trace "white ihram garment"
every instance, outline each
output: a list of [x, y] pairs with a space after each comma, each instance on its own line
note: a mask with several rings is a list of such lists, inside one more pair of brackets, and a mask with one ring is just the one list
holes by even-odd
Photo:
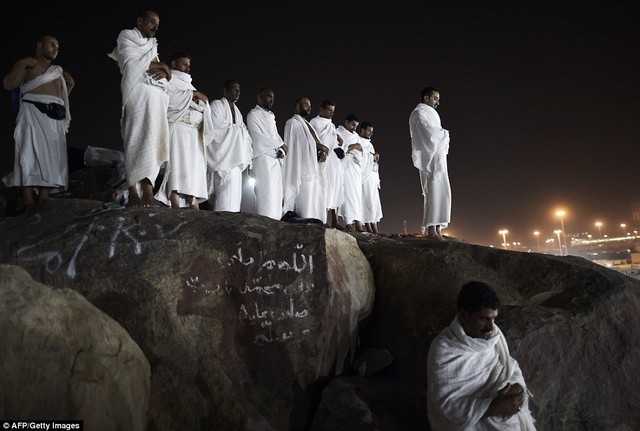
[[342, 160], [338, 158], [334, 150], [340, 146], [338, 145], [336, 128], [330, 119], [318, 116], [310, 120], [310, 123], [316, 131], [319, 139], [321, 143], [329, 148], [329, 152], [327, 156], [326, 161], [319, 166], [322, 180], [322, 186], [325, 191], [325, 205], [328, 210], [332, 209], [335, 210], [344, 202], [344, 183]]
[[[528, 392], [519, 365], [509, 354], [507, 342], [497, 325], [488, 340], [470, 337], [466, 335], [457, 315], [448, 327], [442, 330], [430, 345], [427, 363], [427, 406], [430, 426], [433, 431], [535, 431], [534, 421], [528, 409]], [[495, 417], [482, 418], [500, 389], [504, 388], [509, 383], [517, 383], [522, 386], [527, 394], [524, 404], [518, 414], [507, 418]]]
[[360, 137], [360, 142], [363, 148], [362, 183], [362, 222], [367, 223], [376, 223], [380, 221], [382, 217], [382, 210], [379, 192], [380, 182], [378, 168], [378, 163], [374, 161], [375, 148], [369, 139]]
[[[196, 202], [202, 202], [208, 199], [205, 152], [205, 146], [211, 141], [213, 126], [209, 104], [206, 102], [193, 100], [193, 94], [196, 89], [191, 83], [192, 79], [189, 74], [172, 69], [172, 79], [169, 84], [171, 90], [168, 111], [169, 128], [171, 140], [169, 161], [166, 168], [163, 183], [158, 192], [156, 198], [167, 205], [171, 205], [170, 197], [172, 191], [185, 195], [193, 196]], [[180, 197], [180, 207], [187, 205], [185, 199]]]
[[443, 228], [449, 226], [451, 210], [451, 191], [447, 168], [447, 156], [449, 148], [449, 130], [442, 129], [440, 118], [436, 110], [421, 102], [411, 113], [409, 122], [412, 146], [412, 158], [414, 166], [419, 169], [424, 199], [423, 222], [424, 227], [439, 225]]
[[341, 125], [337, 129], [337, 134], [341, 136], [343, 140], [343, 147], [347, 152], [343, 160], [344, 176], [343, 186], [344, 190], [344, 201], [338, 210], [338, 214], [345, 219], [346, 224], [351, 224], [355, 221], [362, 222], [362, 174], [363, 152], [360, 150], [355, 150], [347, 151], [349, 145], [360, 142], [360, 136], [354, 132], [350, 132]]
[[[53, 188], [68, 186], [68, 166], [66, 140], [65, 132], [69, 129], [70, 117], [67, 86], [62, 76], [62, 67], [52, 65], [42, 74], [30, 81], [21, 84], [20, 90], [23, 95], [16, 121], [16, 126], [14, 132], [15, 147], [14, 170], [2, 180], [8, 187], [17, 186], [37, 186]], [[56, 120], [39, 111], [34, 104], [23, 102], [28, 100], [45, 104], [56, 103], [66, 107], [65, 120]], [[30, 94], [29, 91], [60, 78], [63, 98], [41, 94]]]
[[285, 123], [284, 141], [288, 148], [288, 153], [283, 163], [284, 212], [295, 211], [301, 218], [315, 218], [325, 222], [326, 218], [326, 211], [324, 203], [324, 195], [322, 190], [317, 157], [317, 149], [315, 140], [310, 130], [311, 125], [300, 115], [296, 114]]
[[[209, 190], [210, 195], [215, 192], [214, 205], [214, 210], [221, 211], [240, 212], [242, 197], [242, 173], [251, 163], [252, 155], [251, 138], [244, 123], [242, 115], [235, 104], [231, 105], [227, 99], [222, 98], [211, 102], [211, 114], [213, 122], [213, 138], [206, 151], [208, 176], [213, 177], [213, 190]], [[232, 115], [231, 108], [235, 114], [235, 123]]]
[[156, 38], [144, 38], [136, 28], [121, 31], [117, 40], [117, 46], [109, 56], [118, 62], [122, 78], [121, 82], [122, 104], [121, 131], [124, 143], [125, 171], [128, 185], [132, 186], [146, 178], [154, 184], [161, 166], [169, 157], [170, 138], [167, 117], [167, 109], [169, 101], [169, 87], [167, 79], [155, 80], [146, 73], [151, 63], [158, 60]]
[[256, 213], [278, 220], [282, 217], [282, 202], [283, 196], [282, 173], [282, 159], [277, 158], [277, 149], [285, 145], [277, 130], [275, 116], [272, 112], [257, 105], [247, 114], [247, 127], [252, 140], [253, 156], [251, 172], [255, 180], [254, 190], [256, 199]]

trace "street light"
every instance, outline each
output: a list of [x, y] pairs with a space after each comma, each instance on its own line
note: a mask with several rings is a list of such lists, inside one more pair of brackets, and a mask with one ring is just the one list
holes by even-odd
[[602, 225], [602, 222], [598, 221], [596, 223], [595, 221], [595, 226], [597, 227], [599, 232], [599, 236], [602, 237], [601, 229]]
[[566, 213], [564, 210], [559, 210], [557, 211], [556, 211], [555, 215], [559, 217], [561, 222], [562, 237], [564, 241], [565, 253], [566, 254], [568, 253], [568, 249], [566, 239], [566, 235], [564, 226], [563, 219]]
[[621, 225], [620, 223], [621, 230], [622, 228], [623, 237], [626, 236], [626, 232], [625, 227], [626, 229], [626, 224], [622, 223]]
[[554, 233], [557, 234], [559, 243], [559, 246], [560, 256], [563, 256], [562, 245], [562, 243], [560, 235], [562, 232], [562, 230], [554, 230]]
[[503, 238], [503, 244], [502, 244], [504, 249], [506, 250], [507, 248], [506, 233], [507, 235], [508, 231], [509, 230], [503, 229], [498, 232]]
[[539, 252], [541, 252], [540, 246], [539, 239], [540, 232], [538, 231], [534, 231], [533, 233], [536, 238], [537, 244], [538, 253]]

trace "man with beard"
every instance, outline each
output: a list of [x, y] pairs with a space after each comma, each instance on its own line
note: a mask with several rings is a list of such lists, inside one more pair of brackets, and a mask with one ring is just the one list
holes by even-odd
[[422, 226], [428, 230], [427, 238], [444, 241], [441, 229], [447, 227], [450, 221], [451, 207], [451, 191], [447, 168], [447, 156], [449, 148], [450, 135], [448, 130], [442, 128], [440, 118], [436, 110], [440, 101], [440, 93], [434, 87], [425, 87], [421, 93], [421, 101], [411, 113], [409, 121], [412, 149], [412, 158], [414, 166], [419, 169], [424, 198], [423, 217]]
[[344, 199], [343, 203], [339, 209], [339, 215], [344, 218], [348, 230], [363, 232], [362, 222], [362, 174], [363, 152], [359, 136], [356, 132], [359, 122], [357, 117], [353, 114], [349, 114], [344, 120], [344, 124], [338, 127], [337, 134], [343, 139], [343, 145], [347, 150], [346, 155], [343, 161], [344, 173], [344, 179], [343, 183], [344, 191]]
[[167, 109], [169, 101], [169, 82], [172, 73], [167, 65], [159, 61], [155, 36], [158, 29], [160, 20], [157, 12], [143, 7], [138, 13], [135, 28], [121, 31], [117, 40], [117, 46], [109, 56], [117, 61], [122, 77], [121, 84], [122, 104], [121, 130], [124, 143], [125, 171], [129, 192], [128, 203], [134, 206], [149, 206], [153, 200], [153, 188], [161, 166], [169, 157], [169, 130], [167, 116]]
[[9, 73], [4, 77], [3, 84], [6, 90], [12, 91], [19, 87], [22, 97], [14, 131], [15, 148], [14, 171], [2, 180], [8, 187], [21, 186], [25, 210], [29, 211], [35, 208], [34, 189], [39, 188], [39, 203], [44, 203], [49, 197], [51, 188], [66, 188], [68, 184], [68, 166], [66, 140], [66, 134], [71, 119], [70, 114], [68, 96], [74, 85], [72, 77], [60, 67], [52, 64], [57, 56], [59, 47], [57, 39], [49, 35], [40, 37], [37, 43], [35, 57], [27, 57], [16, 62]]
[[242, 197], [242, 172], [251, 165], [252, 155], [251, 138], [239, 109], [236, 104], [240, 96], [240, 84], [234, 80], [228, 80], [223, 83], [223, 97], [210, 103], [214, 129], [212, 142], [207, 146], [207, 165], [209, 181], [209, 196], [213, 195], [213, 210], [220, 211], [240, 212]]
[[342, 162], [336, 151], [336, 147], [344, 158], [344, 152], [342, 148], [342, 138], [337, 135], [336, 128], [331, 120], [335, 111], [335, 104], [330, 100], [322, 100], [319, 111], [319, 115], [310, 120], [310, 124], [317, 131], [317, 135], [320, 141], [329, 149], [326, 160], [320, 167], [320, 172], [324, 193], [325, 205], [328, 212], [328, 226], [341, 229], [336, 211], [342, 203], [344, 198]]
[[530, 431], [535, 430], [534, 421], [528, 409], [528, 394], [522, 373], [516, 360], [511, 357], [504, 335], [494, 323], [501, 303], [495, 290], [483, 282], [473, 281], [464, 285], [459, 294], [457, 303], [458, 313], [449, 326], [441, 331], [430, 345], [427, 363], [427, 404], [429, 421], [432, 431], [480, 430], [509, 430]]
[[311, 101], [304, 96], [295, 101], [295, 115], [285, 123], [284, 141], [289, 150], [284, 163], [283, 185], [284, 189], [284, 212], [293, 211], [303, 218], [314, 218], [320, 220], [324, 223], [326, 218], [326, 209], [318, 164], [325, 162], [329, 149], [321, 143], [315, 130], [306, 119], [311, 111]]
[[185, 206], [192, 209], [199, 209], [199, 203], [208, 199], [205, 152], [206, 145], [210, 142], [213, 130], [213, 124], [207, 96], [196, 90], [192, 83], [192, 79], [190, 74], [191, 56], [183, 52], [176, 52], [171, 57], [169, 62], [171, 66], [172, 78], [169, 84], [171, 90], [167, 116], [168, 115], [170, 138], [170, 156], [165, 172], [163, 183], [156, 196], [157, 199], [173, 208], [181, 208]]
[[260, 90], [257, 97], [257, 106], [247, 114], [247, 127], [252, 140], [253, 155], [252, 170], [255, 180], [254, 190], [256, 199], [256, 213], [279, 220], [282, 216], [282, 199], [283, 195], [282, 174], [282, 161], [289, 150], [278, 133], [274, 114], [271, 110], [276, 99], [273, 90], [264, 88]]

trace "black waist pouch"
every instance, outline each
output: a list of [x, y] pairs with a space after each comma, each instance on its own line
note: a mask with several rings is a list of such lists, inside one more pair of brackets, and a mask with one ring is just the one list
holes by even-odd
[[51, 103], [47, 104], [45, 103], [28, 100], [21, 100], [24, 102], [32, 104], [42, 113], [55, 120], [63, 120], [66, 116], [66, 110], [64, 106], [60, 104], [56, 103]]

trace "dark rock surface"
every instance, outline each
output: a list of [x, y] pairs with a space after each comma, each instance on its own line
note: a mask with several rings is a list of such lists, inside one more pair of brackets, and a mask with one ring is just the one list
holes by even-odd
[[23, 268], [0, 264], [0, 418], [27, 420], [83, 420], [85, 429], [99, 430], [142, 431], [147, 429], [147, 407], [149, 396], [150, 366], [139, 347], [120, 325], [100, 311], [75, 291], [68, 289], [54, 289], [34, 281]]
[[150, 430], [269, 430], [302, 429], [310, 416], [312, 390], [319, 379], [339, 372], [357, 338], [358, 321], [370, 314], [374, 294], [372, 270], [353, 237], [338, 231], [315, 226], [293, 225], [253, 215], [159, 208], [125, 208], [81, 219], [88, 211], [101, 205], [94, 200], [52, 200], [34, 215], [5, 218], [1, 223], [0, 262], [21, 265], [37, 280], [55, 287], [73, 288], [122, 325], [137, 342], [151, 364]]

